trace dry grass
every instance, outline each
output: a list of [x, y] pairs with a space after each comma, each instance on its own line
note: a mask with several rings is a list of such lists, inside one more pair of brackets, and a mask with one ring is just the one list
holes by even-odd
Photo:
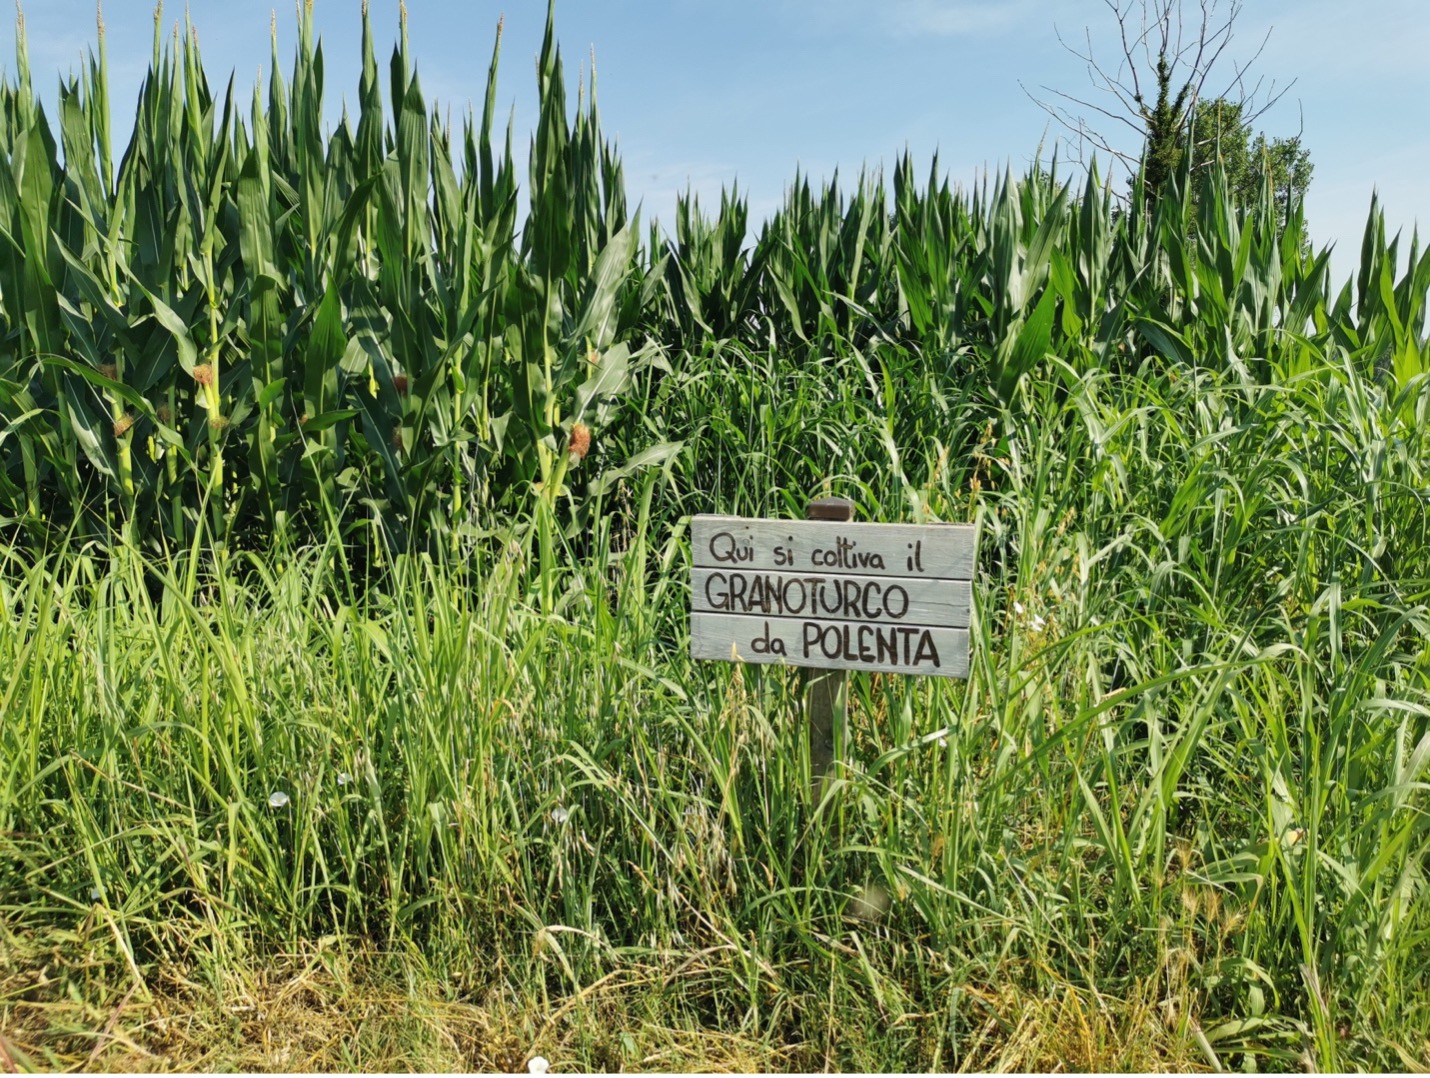
[[137, 985], [122, 966], [59, 940], [12, 939], [0, 976], [0, 1033], [8, 1058], [0, 1061], [16, 1069], [64, 1069], [144, 1072], [237, 1070], [254, 1071], [406, 1070], [440, 1071], [526, 1069], [517, 1023], [501, 1005], [475, 1005], [442, 999], [440, 984], [406, 986], [392, 973], [401, 966], [394, 955], [324, 948], [183, 968], [164, 966]]
[[1192, 1038], [1181, 1034], [1176, 1024], [1166, 1020], [1168, 1009], [1159, 1005], [1149, 985], [1131, 1000], [1118, 1000], [1067, 988], [1059, 995], [1037, 998], [1009, 986], [989, 995], [975, 994], [989, 1015], [966, 1044], [960, 1070], [967, 1072], [1183, 1072], [1208, 1070], [1208, 1060], [1200, 1054]]
[[[647, 966], [619, 970], [575, 995], [544, 1003], [513, 991], [510, 977], [478, 999], [452, 1000], [447, 979], [424, 970], [423, 958], [328, 946], [180, 969], [165, 966], [137, 984], [116, 948], [78, 934], [17, 935], [0, 930], [0, 1067], [7, 1071], [50, 1070], [164, 1073], [178, 1071], [525, 1071], [527, 1058], [539, 1053], [552, 1060], [554, 1069], [723, 1072], [829, 1069], [839, 1064], [812, 1045], [703, 1027], [696, 1007], [675, 1005], [686, 981]], [[1193, 1039], [1180, 1034], [1151, 989], [1130, 1000], [1115, 1000], [1069, 989], [1042, 997], [1008, 986], [962, 988], [970, 1013], [981, 1016], [948, 1065], [963, 1071], [1184, 1071], [1208, 1068]]]
[[556, 1061], [576, 1058], [609, 1069], [724, 1071], [775, 1070], [788, 1063], [788, 1053], [730, 1033], [662, 1025], [659, 1001], [639, 989], [656, 983], [646, 970], [607, 978], [581, 993], [545, 1006], [500, 987], [476, 1002], [450, 999], [446, 979], [421, 972], [421, 957], [323, 947], [188, 969], [164, 968], [137, 985], [116, 953], [105, 954], [104, 942], [61, 932], [44, 939], [5, 933], [0, 972], [0, 1070], [55, 1070], [161, 1073], [179, 1071], [526, 1071], [526, 1060], [539, 1052]]

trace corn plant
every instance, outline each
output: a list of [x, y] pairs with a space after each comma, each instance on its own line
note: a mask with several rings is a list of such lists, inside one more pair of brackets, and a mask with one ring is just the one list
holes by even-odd
[[34, 92], [21, 29], [16, 82], [0, 88], [0, 225], [5, 239], [0, 397], [7, 450], [0, 490], [5, 518], [37, 538], [55, 527], [184, 545], [201, 527], [214, 536], [275, 534], [336, 519], [349, 526], [367, 521], [399, 548], [412, 536], [486, 527], [491, 511], [521, 512], [535, 483], [555, 500], [631, 374], [654, 353], [638, 328], [644, 302], [634, 223], [627, 221], [619, 160], [601, 134], [594, 92], [569, 116], [551, 21], [539, 71], [540, 122], [531, 157], [531, 212], [518, 228], [511, 131], [499, 147], [493, 128], [499, 33], [480, 121], [469, 116], [459, 136], [427, 108], [404, 33], [389, 63], [387, 108], [366, 9], [357, 117], [323, 128], [324, 68], [309, 5], [300, 14], [292, 78], [283, 78], [275, 31], [272, 75], [245, 115], [231, 82], [221, 98], [212, 93], [191, 27], [166, 44], [156, 15], [154, 50], [130, 145], [112, 168], [105, 40], [79, 80], [61, 86], [59, 143]]
[[1164, 198], [1118, 203], [1093, 172], [1077, 194], [1051, 167], [952, 190], [935, 162], [921, 184], [905, 155], [887, 192], [881, 177], [864, 173], [850, 193], [797, 176], [782, 208], [751, 237], [746, 201], [732, 189], [712, 221], [691, 196], [679, 200], [672, 239], [628, 217], [620, 158], [601, 133], [594, 72], [570, 110], [551, 9], [537, 71], [538, 117], [529, 152], [528, 214], [520, 221], [511, 131], [495, 131], [496, 35], [482, 111], [453, 130], [425, 100], [403, 30], [384, 81], [366, 11], [356, 115], [324, 129], [324, 60], [308, 10], [299, 11], [295, 60], [285, 80], [275, 30], [271, 76], [245, 109], [232, 83], [214, 95], [190, 26], [166, 42], [159, 18], [130, 143], [114, 165], [104, 30], [84, 72], [60, 85], [55, 125], [36, 94], [21, 31], [14, 80], [0, 87], [0, 432], [0, 518], [37, 541], [58, 529], [185, 545], [198, 533], [258, 539], [330, 520], [374, 528], [398, 548], [414, 538], [484, 535], [496, 520], [560, 505], [566, 532], [585, 532], [593, 506], [641, 465], [670, 459], [690, 424], [648, 411], [669, 356], [778, 343], [818, 360], [851, 347], [896, 343], [954, 378], [971, 371], [1008, 404], [1022, 380], [1058, 356], [1078, 371], [1127, 368], [1151, 356], [1271, 370], [1291, 356], [1312, 365], [1331, 342], [1405, 386], [1423, 369], [1429, 256], [1416, 245], [1397, 280], [1398, 247], [1372, 205], [1359, 272], [1337, 293], [1328, 278], [1329, 253], [1302, 249], [1300, 205], [1282, 229], [1270, 190], [1251, 206], [1234, 205], [1218, 172], [1173, 177]]

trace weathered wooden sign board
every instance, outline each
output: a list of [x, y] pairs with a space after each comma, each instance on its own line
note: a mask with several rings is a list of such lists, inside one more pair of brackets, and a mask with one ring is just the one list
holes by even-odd
[[975, 542], [973, 525], [909, 525], [813, 520], [772, 520], [703, 515], [692, 518], [692, 586], [691, 647], [692, 658], [963, 678], [968, 674], [970, 594]]

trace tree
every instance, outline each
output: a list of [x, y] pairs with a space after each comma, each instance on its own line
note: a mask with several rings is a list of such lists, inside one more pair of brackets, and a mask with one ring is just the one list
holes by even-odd
[[[1188, 146], [1193, 148], [1193, 165], [1200, 163], [1197, 155], [1217, 145], [1219, 133], [1234, 141], [1249, 136], [1251, 125], [1289, 89], [1289, 85], [1277, 92], [1274, 82], [1263, 96], [1261, 79], [1248, 86], [1248, 72], [1265, 48], [1266, 38], [1246, 62], [1224, 61], [1244, 0], [1196, 0], [1196, 16], [1184, 17], [1182, 0], [1104, 0], [1116, 23], [1120, 54], [1114, 69], [1098, 58], [1089, 27], [1084, 49], [1062, 44], [1087, 65], [1090, 80], [1104, 103], [1044, 87], [1062, 101], [1038, 103], [1076, 135], [1080, 146], [1087, 143], [1123, 162], [1131, 173], [1143, 172], [1147, 199], [1155, 200], [1164, 183], [1180, 169]], [[1284, 159], [1289, 173], [1309, 178], [1309, 160], [1297, 139], [1268, 142], [1258, 135], [1259, 151], [1246, 156], [1253, 170], [1266, 158]], [[1134, 131], [1140, 142], [1136, 154], [1120, 148], [1105, 130], [1088, 121], [1088, 112]], [[1211, 140], [1195, 129], [1199, 120], [1211, 124]], [[1229, 65], [1230, 71], [1213, 84], [1213, 74]], [[1213, 95], [1208, 86], [1221, 86]]]
[[1302, 145], [1300, 136], [1268, 139], [1262, 132], [1253, 137], [1251, 124], [1243, 120], [1244, 105], [1226, 98], [1198, 101], [1193, 117], [1189, 142], [1194, 172], [1219, 161], [1225, 170], [1229, 189], [1238, 203], [1244, 206], [1259, 198], [1263, 185], [1269, 177], [1277, 209], [1278, 223], [1285, 225], [1289, 207], [1303, 198], [1313, 173], [1309, 150]]

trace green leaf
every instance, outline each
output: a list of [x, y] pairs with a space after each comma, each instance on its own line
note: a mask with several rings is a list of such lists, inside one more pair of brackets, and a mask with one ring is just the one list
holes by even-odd
[[573, 335], [580, 341], [589, 340], [591, 346], [599, 350], [607, 349], [614, 340], [617, 329], [617, 302], [621, 288], [631, 273], [631, 257], [634, 246], [634, 235], [628, 227], [616, 233], [601, 252], [596, 261], [581, 308], [581, 313]]
[[347, 341], [342, 320], [342, 304], [335, 283], [330, 283], [315, 315], [304, 363], [304, 391], [305, 407], [309, 414], [314, 416], [330, 411], [337, 398], [338, 365], [347, 349]]
[[1173, 329], [1151, 318], [1140, 317], [1135, 320], [1136, 329], [1159, 354], [1176, 360], [1183, 365], [1190, 366], [1195, 365], [1195, 358], [1186, 340]]
[[609, 402], [623, 392], [630, 382], [630, 357], [628, 348], [623, 342], [608, 349], [601, 357], [593, 375], [577, 389], [572, 417], [574, 421], [584, 421], [594, 412], [599, 415], [604, 412]]
[[153, 308], [155, 317], [163, 328], [171, 335], [175, 343], [180, 363], [186, 373], [192, 375], [197, 362], [198, 350], [183, 319], [171, 308], [148, 289], [125, 266], [125, 271], [139, 289], [149, 300]]
[[1046, 288], [1032, 313], [1020, 328], [999, 374], [998, 393], [1004, 403], [1009, 404], [1022, 377], [1047, 355], [1050, 347], [1056, 296], [1054, 288]]
[[259, 408], [265, 408], [281, 397], [286, 385], [286, 379], [280, 377], [267, 384], [260, 392], [257, 399]]
[[306, 433], [315, 433], [324, 431], [343, 421], [351, 419], [359, 414], [360, 409], [338, 409], [312, 416], [301, 425]]
[[668, 463], [685, 448], [683, 440], [658, 443], [635, 454], [622, 466], [606, 470], [588, 486], [588, 491], [592, 496], [606, 494], [619, 482], [644, 469]]

